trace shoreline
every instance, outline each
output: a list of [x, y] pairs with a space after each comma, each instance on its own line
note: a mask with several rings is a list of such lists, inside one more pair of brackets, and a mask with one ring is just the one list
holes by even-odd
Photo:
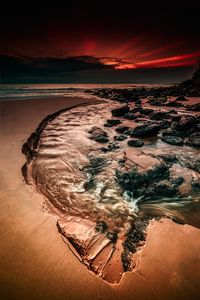
[[[3, 242], [1, 246], [1, 269], [0, 273], [2, 294], [3, 299], [90, 299], [93, 294], [98, 299], [119, 299], [123, 298], [130, 299], [161, 299], [176, 299], [180, 297], [184, 299], [197, 299], [199, 292], [199, 286], [200, 272], [198, 267], [200, 246], [200, 230], [188, 225], [178, 225], [168, 220], [160, 222], [155, 222], [149, 227], [144, 251], [139, 256], [136, 270], [124, 274], [122, 280], [118, 285], [112, 286], [103, 281], [89, 272], [79, 263], [77, 259], [68, 249], [58, 233], [54, 217], [42, 211], [43, 197], [24, 183], [21, 174], [21, 168], [25, 161], [24, 156], [21, 152], [22, 146], [30, 134], [35, 131], [38, 125], [47, 115], [68, 107], [92, 101], [97, 98], [57, 97], [43, 102], [44, 98], [25, 101], [0, 101], [1, 115], [1, 135], [2, 143], [1, 162], [2, 168], [0, 172], [1, 181], [1, 220], [2, 224], [1, 237]], [[171, 265], [174, 265], [174, 273], [171, 272]], [[12, 289], [7, 288], [12, 285]]]

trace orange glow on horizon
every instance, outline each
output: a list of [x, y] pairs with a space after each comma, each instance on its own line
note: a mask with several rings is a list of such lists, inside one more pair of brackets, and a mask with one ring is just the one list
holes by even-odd
[[[196, 52], [192, 53], [181, 55], [174, 56], [162, 58], [151, 60], [138, 62], [134, 63], [134, 62], [128, 60], [126, 61], [114, 59], [112, 65], [114, 65], [115, 70], [116, 69], [125, 69], [146, 68], [155, 68], [184, 66], [190, 66], [195, 65], [200, 57], [200, 52]], [[104, 62], [105, 65], [109, 64], [108, 62]]]

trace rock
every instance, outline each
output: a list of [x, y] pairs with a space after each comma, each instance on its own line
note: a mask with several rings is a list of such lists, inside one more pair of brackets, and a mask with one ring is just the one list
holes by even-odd
[[93, 139], [96, 140], [94, 141], [101, 143], [107, 143], [109, 140], [109, 138], [104, 136], [99, 136]]
[[192, 111], [198, 111], [199, 113], [200, 109], [200, 103], [196, 103], [198, 104], [192, 104], [194, 105], [187, 106], [187, 110]]
[[104, 153], [119, 149], [120, 148], [118, 144], [116, 143], [111, 143], [106, 147], [101, 148], [102, 152], [104, 152]]
[[96, 226], [95, 229], [97, 232], [104, 233], [108, 228], [107, 224], [103, 221], [99, 221], [99, 223], [98, 221]]
[[[169, 169], [165, 163], [158, 161], [160, 162], [156, 165], [152, 166], [152, 168], [146, 170], [140, 171], [139, 170], [136, 166], [131, 168], [127, 172], [127, 169], [117, 170], [116, 172], [116, 176], [118, 183], [122, 188], [124, 191], [128, 191], [133, 198], [138, 197], [144, 196], [148, 193], [149, 189], [153, 187], [156, 183], [165, 179], [169, 179], [170, 174]], [[158, 196], [160, 196], [159, 193]]]
[[179, 130], [189, 130], [196, 127], [197, 121], [197, 119], [193, 116], [182, 116], [179, 122], [176, 127]]
[[118, 234], [116, 232], [108, 231], [106, 235], [106, 236], [112, 243], [116, 243], [118, 236]]
[[152, 109], [146, 108], [142, 108], [139, 110], [141, 114], [148, 115], [154, 112], [154, 110]]
[[110, 127], [121, 124], [121, 120], [115, 119], [109, 119], [108, 118], [107, 123], [104, 124], [105, 127]]
[[158, 106], [162, 106], [166, 104], [164, 103], [167, 103], [167, 97], [161, 97], [159, 98], [154, 98], [149, 100], [148, 102], [152, 105]]
[[189, 152], [187, 153], [183, 153], [180, 155], [176, 155], [176, 156], [178, 160], [179, 164], [181, 164], [181, 166], [188, 168], [197, 172], [200, 173], [200, 158], [197, 156], [192, 155], [194, 154], [190, 154]]
[[126, 119], [133, 120], [137, 118], [137, 116], [131, 112], [127, 113], [124, 115], [125, 120]]
[[123, 133], [129, 130], [130, 128], [126, 126], [120, 126], [115, 129], [117, 131], [115, 132], [122, 133]]
[[173, 178], [171, 181], [174, 185], [178, 186], [182, 184], [185, 180], [183, 177], [175, 177], [177, 178]]
[[168, 112], [158, 111], [154, 111], [154, 112], [150, 114], [149, 118], [152, 120], [162, 120], [168, 117]]
[[169, 182], [159, 182], [153, 185], [154, 186], [146, 191], [146, 196], [151, 197], [158, 197], [156, 196], [163, 197], [172, 197], [179, 193], [178, 187], [172, 184], [168, 181]]
[[179, 122], [181, 118], [181, 115], [174, 114], [170, 114], [169, 117], [170, 119], [171, 117], [172, 122]]
[[144, 144], [144, 142], [136, 139], [133, 139], [129, 140], [127, 144], [129, 145], [127, 146], [136, 147], [142, 147]]
[[144, 124], [136, 127], [132, 130], [131, 131], [130, 136], [133, 137], [149, 137], [157, 135], [157, 134], [161, 128], [160, 124], [149, 122], [147, 122]]
[[109, 140], [107, 132], [102, 129], [102, 128], [96, 126], [92, 127], [89, 131], [89, 132], [91, 135], [90, 137], [91, 139], [96, 141], [97, 142], [103, 143], [107, 143]]
[[160, 122], [160, 125], [162, 129], [166, 129], [170, 127], [171, 123], [170, 121], [164, 120]]
[[118, 108], [113, 109], [111, 112], [113, 116], [123, 116], [127, 113], [128, 113], [130, 109], [129, 108], [126, 104], [125, 106], [122, 106]]
[[117, 136], [116, 136], [113, 138], [117, 141], [122, 141], [128, 138], [127, 137], [127, 136], [122, 134]]
[[177, 97], [175, 101], [188, 101], [188, 99], [183, 95], [181, 95]]
[[171, 128], [169, 128], [162, 132], [162, 136], [172, 136], [184, 138], [185, 136], [185, 132], [182, 130], [173, 129], [175, 128], [171, 125]]
[[174, 107], [179, 107], [183, 106], [182, 103], [181, 103], [174, 101], [169, 101], [165, 103], [165, 106]]
[[192, 146], [193, 147], [200, 148], [200, 132], [196, 132], [192, 134], [191, 134], [187, 141], [186, 140], [186, 145]]
[[170, 144], [171, 145], [175, 145], [179, 146], [183, 145], [183, 139], [180, 137], [176, 136], [164, 135], [166, 136], [162, 136], [161, 140], [165, 142], [166, 143]]

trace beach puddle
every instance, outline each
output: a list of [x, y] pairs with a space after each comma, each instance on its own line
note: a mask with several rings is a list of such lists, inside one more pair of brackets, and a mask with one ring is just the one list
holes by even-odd
[[23, 148], [27, 161], [22, 169], [26, 182], [34, 187], [44, 197], [47, 210], [56, 217], [58, 230], [62, 237], [80, 261], [91, 271], [110, 283], [118, 283], [124, 272], [133, 270], [137, 262], [136, 254], [144, 248], [148, 224], [154, 220], [163, 217], [169, 218], [179, 223], [200, 227], [200, 206], [198, 188], [200, 176], [196, 165], [191, 163], [191, 158], [196, 158], [195, 164], [200, 158], [199, 150], [185, 146], [179, 147], [165, 144], [158, 137], [151, 139], [143, 139], [145, 145], [141, 148], [128, 147], [127, 141], [130, 139], [123, 128], [118, 130], [123, 132], [124, 137], [115, 138], [120, 135], [116, 130], [117, 121], [106, 121], [118, 119], [121, 127], [134, 128], [144, 121], [125, 120], [121, 117], [112, 117], [111, 110], [120, 107], [119, 103], [107, 101], [73, 107], [59, 112], [47, 117], [30, 137]]

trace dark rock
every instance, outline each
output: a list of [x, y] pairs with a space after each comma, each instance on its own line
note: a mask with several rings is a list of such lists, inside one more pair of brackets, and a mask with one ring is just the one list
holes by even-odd
[[193, 147], [200, 148], [200, 132], [196, 132], [196, 133], [191, 134], [187, 141], [186, 140], [186, 145], [192, 146]]
[[139, 110], [141, 114], [148, 115], [154, 112], [154, 110], [152, 109], [146, 108], [142, 108]]
[[164, 135], [166, 136], [162, 136], [161, 140], [165, 142], [166, 143], [170, 144], [171, 145], [175, 145], [179, 146], [183, 145], [183, 139], [180, 137], [176, 136]]
[[104, 233], [108, 228], [107, 224], [103, 221], [99, 221], [98, 223], [97, 221], [97, 224], [95, 228], [96, 230], [97, 231], [101, 233]]
[[127, 127], [128, 126], [120, 126], [115, 129], [117, 131], [115, 132], [122, 133], [123, 133], [131, 128]]
[[182, 130], [178, 130], [173, 128], [173, 126], [170, 127], [172, 128], [169, 128], [162, 132], [162, 136], [172, 136], [184, 138], [185, 136], [185, 132]]
[[168, 112], [158, 111], [154, 111], [154, 112], [149, 115], [151, 116], [149, 116], [151, 120], [162, 120], [168, 117]]
[[112, 115], [115, 116], [123, 116], [127, 113], [128, 113], [130, 109], [129, 108], [128, 106], [121, 106], [123, 107], [116, 108], [111, 111]]
[[152, 187], [152, 188], [148, 190], [146, 195], [150, 197], [158, 197], [156, 196], [163, 197], [170, 197], [175, 196], [179, 192], [176, 186], [174, 185], [168, 184], [161, 182], [157, 183]]
[[121, 124], [121, 120], [117, 119], [109, 119], [108, 118], [107, 123], [114, 126], [114, 125], [118, 125]]
[[162, 155], [158, 155], [170, 166], [174, 165], [173, 164], [178, 162], [178, 160], [176, 156], [177, 155], [171, 154], [160, 154]]
[[119, 149], [120, 148], [118, 144], [116, 143], [111, 143], [106, 147], [101, 148], [102, 152], [108, 152]]
[[134, 114], [130, 112], [128, 114], [127, 112], [124, 116], [125, 119], [133, 120], [137, 118], [138, 117]]
[[105, 136], [98, 136], [94, 138], [95, 141], [101, 143], [107, 143], [109, 140], [109, 138]]
[[182, 177], [176, 177], [178, 178], [173, 178], [171, 181], [174, 185], [179, 186], [186, 180]]
[[183, 153], [180, 155], [176, 155], [178, 161], [182, 166], [193, 170], [198, 172], [199, 174], [200, 172], [200, 160], [198, 156], [193, 156], [195, 155], [189, 153], [189, 152], [187, 153]]
[[165, 103], [165, 106], [172, 107], [179, 107], [183, 106], [182, 103], [181, 103], [174, 101], [169, 101]]
[[191, 183], [192, 188], [193, 192], [198, 192], [199, 194], [200, 188], [200, 180], [194, 179], [193, 179]]
[[138, 171], [137, 168], [133, 167], [130, 171], [121, 171], [117, 170], [116, 173], [117, 180], [119, 184], [123, 189], [124, 191], [128, 191], [131, 192], [133, 197], [138, 197], [145, 196], [149, 188], [157, 182], [162, 181], [160, 180], [168, 179], [170, 175], [169, 168], [166, 164], [162, 163], [159, 164], [161, 165], [156, 165], [152, 168], [147, 170], [148, 171], [142, 172]]
[[169, 117], [170, 119], [171, 117], [172, 122], [179, 122], [181, 118], [181, 115], [174, 114], [170, 114]]
[[136, 127], [132, 130], [131, 131], [130, 136], [133, 137], [149, 137], [157, 135], [157, 134], [161, 128], [160, 124], [148, 122], [144, 124]]
[[88, 173], [93, 176], [99, 174], [103, 169], [106, 165], [107, 164], [106, 160], [100, 157], [91, 157], [90, 159], [90, 163], [88, 165], [84, 166], [83, 170], [87, 173]]
[[108, 232], [107, 232], [106, 236], [112, 243], [116, 243], [118, 236], [119, 235], [115, 232], [110, 231]]
[[183, 95], [181, 95], [177, 97], [176, 100], [177, 101], [188, 101], [188, 99]]
[[159, 98], [154, 98], [149, 100], [148, 102], [152, 105], [158, 106], [162, 106], [166, 104], [164, 103], [167, 103], [167, 97], [161, 97]]
[[142, 147], [144, 144], [144, 142], [139, 140], [134, 139], [130, 139], [132, 140], [129, 140], [127, 144], [129, 145], [127, 146], [136, 147]]
[[179, 130], [188, 130], [193, 128], [196, 127], [197, 121], [197, 119], [193, 116], [182, 116], [179, 122], [176, 127]]
[[187, 110], [192, 111], [198, 111], [199, 113], [200, 109], [200, 103], [196, 103], [198, 104], [192, 104], [194, 105], [187, 106]]
[[166, 129], [170, 127], [171, 123], [170, 121], [164, 120], [160, 122], [160, 125], [162, 129]]
[[127, 137], [127, 136], [122, 134], [117, 136], [116, 136], [113, 138], [117, 141], [122, 141], [128, 138]]
[[93, 127], [89, 130], [90, 135], [91, 134], [90, 138], [96, 141], [97, 142], [103, 143], [107, 143], [109, 141], [107, 132], [102, 129], [102, 128], [95, 126]]

